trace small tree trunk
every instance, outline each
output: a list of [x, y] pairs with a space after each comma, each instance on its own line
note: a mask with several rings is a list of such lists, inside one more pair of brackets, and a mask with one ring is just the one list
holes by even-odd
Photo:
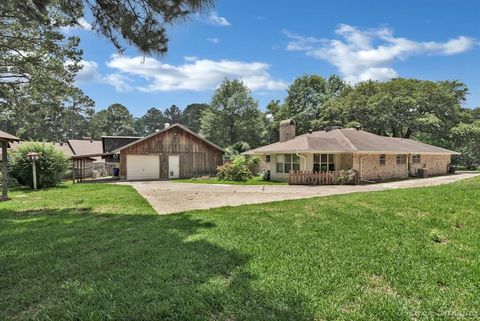
[[409, 139], [411, 137], [412, 131], [410, 127], [408, 127], [406, 132], [404, 138]]

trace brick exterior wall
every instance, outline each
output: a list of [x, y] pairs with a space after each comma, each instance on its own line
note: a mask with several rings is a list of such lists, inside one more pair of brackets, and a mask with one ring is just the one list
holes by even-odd
[[337, 154], [336, 156], [335, 154], [336, 160], [336, 169], [339, 170], [347, 170], [352, 169], [353, 159], [353, 154]]
[[385, 165], [380, 165], [379, 159], [380, 155], [376, 154], [372, 155], [353, 155], [353, 168], [360, 171], [360, 158], [362, 158], [362, 178], [369, 180], [382, 180], [394, 178], [408, 177], [408, 164], [410, 161], [410, 174], [415, 175], [418, 168], [426, 168], [428, 171], [428, 175], [436, 175], [445, 174], [449, 171], [447, 168], [451, 161], [451, 155], [420, 155], [420, 163], [416, 164], [412, 164], [412, 157], [408, 160], [406, 164], [397, 164], [396, 159], [397, 155], [391, 154], [385, 154]]
[[379, 159], [380, 155], [376, 154], [372, 155], [353, 155], [353, 168], [361, 172], [361, 178], [369, 180], [382, 180], [394, 178], [400, 178], [408, 176], [408, 164], [396, 164], [396, 155], [390, 154], [385, 155], [385, 165], [380, 166]]
[[418, 168], [426, 168], [428, 171], [428, 175], [437, 175], [446, 174], [448, 171], [448, 167], [451, 162], [451, 155], [420, 155], [420, 163], [416, 164], [411, 164], [411, 172], [415, 175]]
[[[260, 172], [268, 170], [270, 170], [270, 162], [268, 162], [266, 161], [267, 155], [261, 155], [257, 157], [260, 159], [259, 168], [259, 170]], [[269, 157], [272, 158], [272, 156]]]
[[[368, 154], [357, 155], [351, 154], [334, 154], [335, 169], [340, 170], [344, 170], [355, 169], [360, 171], [360, 159], [362, 156], [362, 179], [371, 180], [383, 180], [395, 178], [401, 178], [408, 177], [408, 164], [410, 161], [410, 174], [415, 175], [418, 168], [426, 168], [428, 171], [428, 175], [442, 175], [448, 172], [448, 166], [451, 161], [451, 155], [420, 155], [420, 163], [413, 164], [411, 155], [409, 161], [407, 156], [407, 164], [397, 164], [395, 154], [385, 154], [385, 165], [380, 165], [379, 159], [381, 155], [377, 154], [368, 155]], [[276, 155], [271, 155], [271, 163], [264, 163], [264, 168], [271, 169], [271, 180], [288, 180], [288, 174], [280, 173], [276, 173]], [[313, 169], [313, 154], [302, 154], [303, 157], [300, 158], [300, 169], [310, 171]]]

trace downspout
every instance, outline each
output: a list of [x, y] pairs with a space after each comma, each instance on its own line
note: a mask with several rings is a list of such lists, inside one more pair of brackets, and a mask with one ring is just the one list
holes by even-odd
[[301, 155], [298, 153], [296, 153], [296, 156], [300, 157], [298, 158], [303, 158], [304, 160], [304, 165], [305, 163], [304, 170], [305, 171], [306, 171], [307, 161], [306, 157], [302, 155]]
[[407, 154], [407, 177], [411, 177], [415, 176], [411, 173], [411, 155], [413, 154]]
[[364, 180], [363, 179], [363, 157], [365, 156], [360, 156], [360, 181]]

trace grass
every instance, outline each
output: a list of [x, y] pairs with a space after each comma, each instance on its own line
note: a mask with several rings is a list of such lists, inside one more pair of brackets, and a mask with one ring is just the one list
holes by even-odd
[[155, 215], [151, 207], [129, 186], [102, 184], [75, 184], [38, 192], [16, 191], [11, 193], [12, 201], [0, 203], [0, 320], [460, 320], [476, 320], [480, 314], [480, 177], [453, 184], [426, 188], [355, 194], [199, 211], [163, 216]]
[[207, 178], [202, 178], [180, 179], [176, 179], [175, 182], [183, 183], [187, 183], [210, 184], [217, 184], [240, 185], [288, 185], [288, 183], [283, 181], [276, 181], [272, 180], [266, 181], [259, 177], [254, 177], [246, 181], [234, 181], [220, 180], [214, 177]]

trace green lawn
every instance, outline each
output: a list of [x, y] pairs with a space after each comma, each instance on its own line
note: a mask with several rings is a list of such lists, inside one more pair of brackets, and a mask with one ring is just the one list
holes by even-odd
[[176, 179], [175, 182], [186, 183], [212, 184], [218, 184], [241, 185], [288, 185], [288, 182], [278, 181], [272, 181], [274, 180], [266, 181], [259, 177], [254, 177], [246, 181], [232, 181], [220, 180], [214, 177], [208, 178], [203, 178], [181, 179]]
[[36, 192], [18, 191], [11, 193], [12, 201], [0, 203], [0, 320], [401, 320], [476, 320], [480, 315], [480, 177], [466, 181], [438, 187], [356, 194], [200, 211], [164, 216], [155, 215], [149, 205], [129, 186], [98, 184], [77, 184]]

